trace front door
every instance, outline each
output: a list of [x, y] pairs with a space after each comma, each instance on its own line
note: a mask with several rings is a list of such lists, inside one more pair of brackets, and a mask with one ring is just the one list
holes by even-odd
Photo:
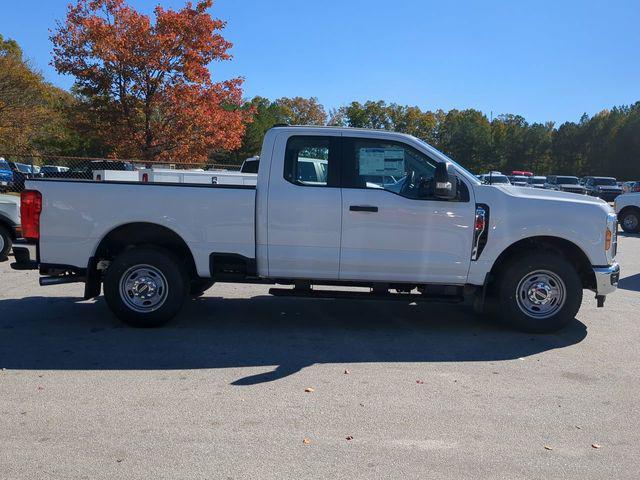
[[343, 137], [342, 240], [340, 266], [340, 280], [462, 284], [466, 282], [472, 247], [475, 208], [470, 198], [470, 189], [460, 180], [459, 197], [456, 201], [440, 201], [433, 196], [436, 161], [408, 144], [380, 139]]

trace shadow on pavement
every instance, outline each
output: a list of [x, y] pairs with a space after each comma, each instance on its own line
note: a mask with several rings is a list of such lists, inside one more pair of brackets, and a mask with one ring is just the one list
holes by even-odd
[[233, 385], [251, 385], [283, 378], [315, 363], [496, 361], [514, 359], [576, 344], [587, 336], [586, 326], [577, 320], [559, 334], [539, 336], [518, 333], [478, 319], [468, 307], [431, 304], [408, 305], [401, 302], [382, 302], [276, 298], [269, 296], [258, 296], [248, 299], [226, 299], [206, 297], [190, 301], [176, 322], [160, 329], [134, 329], [123, 325], [111, 315], [102, 299], [86, 302], [66, 297], [34, 297], [0, 300], [0, 368], [54, 370], [115, 369], [122, 370], [185, 369], [277, 366], [273, 371], [236, 380]]
[[631, 276], [620, 279], [618, 284], [618, 288], [621, 289], [633, 291], [640, 292], [640, 274], [636, 274]]

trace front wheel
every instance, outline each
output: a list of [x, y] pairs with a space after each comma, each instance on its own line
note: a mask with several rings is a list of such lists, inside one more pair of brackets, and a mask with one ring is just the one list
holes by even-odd
[[504, 322], [519, 330], [534, 333], [551, 333], [562, 329], [574, 319], [582, 303], [583, 289], [580, 277], [574, 266], [562, 256], [555, 253], [539, 252], [512, 261], [503, 268], [499, 276], [497, 293], [500, 306], [501, 316]]
[[640, 233], [640, 209], [626, 209], [619, 218], [619, 222], [624, 232], [631, 233]]
[[182, 262], [169, 252], [161, 248], [147, 247], [135, 247], [120, 254], [110, 265], [106, 273], [104, 283], [105, 298], [109, 307], [117, 317], [127, 324], [137, 327], [155, 327], [163, 325], [176, 316], [184, 304], [189, 288], [189, 281]]

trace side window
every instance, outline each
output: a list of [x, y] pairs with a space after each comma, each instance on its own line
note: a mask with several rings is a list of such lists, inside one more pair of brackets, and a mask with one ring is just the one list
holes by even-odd
[[288, 139], [285, 153], [284, 172], [284, 178], [291, 183], [298, 185], [315, 187], [338, 186], [338, 177], [333, 173], [337, 171], [337, 163], [338, 137], [306, 136], [293, 136]]
[[350, 161], [344, 162], [347, 170], [344, 174], [346, 185], [353, 188], [360, 188], [383, 189], [413, 199], [428, 199], [433, 197], [435, 187], [434, 180], [436, 162], [408, 145], [390, 141], [352, 138], [345, 140], [345, 159]]

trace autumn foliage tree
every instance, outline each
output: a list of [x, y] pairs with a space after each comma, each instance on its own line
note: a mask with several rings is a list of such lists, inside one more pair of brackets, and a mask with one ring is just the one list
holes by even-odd
[[195, 5], [190, 2], [178, 11], [157, 6], [154, 11], [154, 20], [128, 6], [124, 0], [79, 0], [70, 6], [64, 22], [59, 22], [51, 37], [54, 47], [54, 65], [58, 72], [75, 76], [74, 90], [88, 106], [88, 112], [104, 139], [118, 156], [155, 160], [204, 161], [211, 149], [234, 149], [239, 147], [250, 112], [242, 107], [241, 79], [213, 82], [209, 68], [211, 62], [229, 60], [231, 44], [218, 33], [226, 26], [223, 21], [214, 19], [208, 12], [213, 0], [198, 0]]

